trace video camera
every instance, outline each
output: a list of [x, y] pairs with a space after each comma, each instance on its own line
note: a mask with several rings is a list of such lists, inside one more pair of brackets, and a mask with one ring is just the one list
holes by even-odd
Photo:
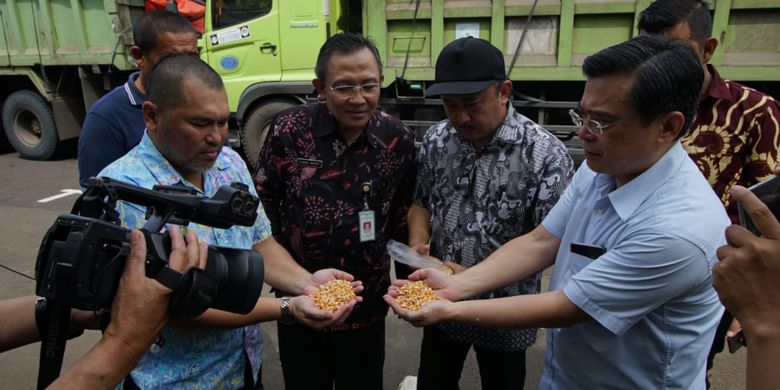
[[168, 232], [161, 232], [167, 223], [187, 226], [189, 222], [225, 229], [234, 225], [253, 226], [257, 217], [258, 198], [249, 193], [246, 185], [239, 183], [223, 186], [210, 198], [197, 195], [192, 189], [185, 187], [156, 186], [151, 190], [108, 178], [91, 178], [88, 187], [75, 203], [70, 214], [60, 215], [41, 241], [36, 266], [36, 294], [44, 298], [36, 313], [42, 341], [39, 387], [45, 387], [59, 375], [71, 308], [104, 312], [103, 318], [107, 319], [130, 248], [129, 240], [130, 230], [121, 227], [119, 215], [115, 209], [118, 199], [147, 208], [147, 220], [141, 229], [147, 243], [146, 275], [172, 289], [170, 308], [171, 316], [179, 318], [192, 318], [201, 314], [209, 307], [242, 314], [249, 313], [254, 307], [261, 293], [264, 269], [260, 254], [252, 250], [209, 246], [206, 269], [191, 268], [182, 274], [167, 266], [170, 243]]

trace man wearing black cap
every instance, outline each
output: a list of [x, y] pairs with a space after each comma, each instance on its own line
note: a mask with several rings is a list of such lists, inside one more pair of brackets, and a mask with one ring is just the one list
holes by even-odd
[[[410, 245], [419, 252], [441, 258], [456, 272], [475, 265], [507, 241], [530, 231], [539, 224], [562, 194], [573, 174], [573, 163], [563, 143], [540, 126], [517, 112], [510, 103], [512, 84], [506, 77], [503, 54], [486, 40], [468, 37], [453, 41], [442, 50], [436, 65], [436, 83], [426, 90], [426, 96], [440, 96], [448, 119], [435, 124], [426, 133], [418, 157], [418, 173], [413, 205], [409, 213]], [[425, 328], [418, 377], [418, 389], [456, 389], [466, 354], [473, 345], [479, 366], [483, 389], [522, 389], [525, 376], [525, 351], [535, 340], [537, 330], [499, 330], [464, 324], [443, 323]], [[478, 296], [479, 299], [539, 293], [540, 287], [540, 272], [527, 278]]]

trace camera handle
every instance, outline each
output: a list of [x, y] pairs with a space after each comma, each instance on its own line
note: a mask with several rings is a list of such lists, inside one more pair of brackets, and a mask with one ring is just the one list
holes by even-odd
[[41, 338], [40, 365], [38, 375], [38, 389], [43, 389], [49, 386], [60, 374], [68, 333], [73, 292], [74, 278], [76, 271], [74, 265], [68, 261], [74, 257], [82, 237], [81, 233], [73, 233], [68, 236], [66, 243], [60, 249], [63, 255], [57, 263], [54, 270], [56, 285], [62, 290], [57, 292], [59, 299], [55, 300], [39, 299], [36, 303], [36, 322]]

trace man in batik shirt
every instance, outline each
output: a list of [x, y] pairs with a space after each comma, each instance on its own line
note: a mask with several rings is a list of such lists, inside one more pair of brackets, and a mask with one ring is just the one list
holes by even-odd
[[303, 267], [311, 272], [328, 267], [344, 270], [364, 283], [363, 301], [345, 322], [325, 332], [314, 331], [295, 324], [279, 324], [278, 329], [280, 355], [286, 389], [332, 389], [334, 381], [337, 389], [381, 389], [383, 378], [385, 319], [388, 308], [382, 298], [390, 282], [390, 262], [386, 248], [387, 240], [399, 236], [411, 198], [414, 176], [414, 140], [412, 132], [398, 120], [376, 109], [383, 77], [380, 59], [375, 46], [364, 37], [354, 34], [338, 34], [329, 39], [320, 50], [315, 70], [317, 78], [313, 82], [321, 102], [292, 108], [280, 113], [275, 119], [258, 161], [254, 180], [277, 239]]
[[[642, 33], [662, 34], [670, 38], [687, 41], [697, 53], [704, 70], [704, 80], [697, 115], [689, 131], [682, 139], [683, 146], [702, 172], [726, 208], [732, 223], [739, 223], [737, 206], [730, 198], [730, 190], [735, 185], [749, 187], [772, 176], [772, 169], [778, 161], [778, 151], [780, 147], [780, 106], [774, 98], [738, 83], [722, 79], [716, 69], [709, 62], [717, 47], [719, 41], [712, 35], [712, 19], [707, 1], [701, 0], [657, 0], [640, 14], [639, 28]], [[708, 360], [708, 369], [712, 368], [714, 356], [723, 350], [725, 338], [730, 326], [734, 332], [740, 328], [739, 323], [726, 311], [718, 328]]]
[[[573, 163], [562, 142], [540, 126], [518, 113], [510, 103], [512, 84], [506, 77], [502, 52], [484, 40], [469, 37], [453, 41], [442, 50], [436, 65], [436, 83], [426, 90], [426, 96], [441, 96], [448, 119], [432, 126], [426, 133], [418, 157], [418, 172], [414, 201], [409, 214], [409, 245], [422, 253], [428, 253], [447, 262], [456, 272], [479, 263], [506, 242], [530, 231], [540, 223], [561, 196], [573, 175]], [[444, 323], [424, 328], [417, 389], [456, 389], [466, 354], [474, 346], [484, 389], [522, 389], [525, 377], [525, 350], [535, 342], [536, 329], [518, 330], [502, 330], [464, 324]], [[493, 298], [539, 293], [541, 271], [527, 278], [476, 298]]]

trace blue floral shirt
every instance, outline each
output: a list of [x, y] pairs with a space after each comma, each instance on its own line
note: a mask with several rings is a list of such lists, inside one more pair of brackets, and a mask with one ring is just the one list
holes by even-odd
[[[245, 350], [251, 364], [253, 373], [258, 373], [262, 357], [262, 332], [259, 324], [230, 330], [205, 330], [183, 331], [167, 327], [162, 331], [161, 336], [143, 357], [138, 365], [131, 373], [134, 382], [141, 388], [238, 388], [244, 385]], [[146, 132], [139, 145], [103, 170], [99, 175], [116, 179], [150, 189], [155, 185], [184, 185], [196, 189], [200, 195], [211, 196], [223, 185], [238, 182], [246, 184], [252, 193], [256, 195], [252, 179], [245, 164], [236, 152], [228, 148], [223, 148], [214, 166], [203, 174], [204, 192], [199, 189], [180, 175], [160, 153]], [[200, 240], [207, 241], [210, 245], [249, 249], [255, 243], [262, 241], [271, 235], [270, 225], [261, 204], [255, 225], [251, 227], [235, 226], [229, 229], [220, 229], [190, 223], [187, 228], [196, 232]], [[130, 228], [139, 228], [144, 224], [145, 207], [119, 201], [117, 207], [123, 226]]]

